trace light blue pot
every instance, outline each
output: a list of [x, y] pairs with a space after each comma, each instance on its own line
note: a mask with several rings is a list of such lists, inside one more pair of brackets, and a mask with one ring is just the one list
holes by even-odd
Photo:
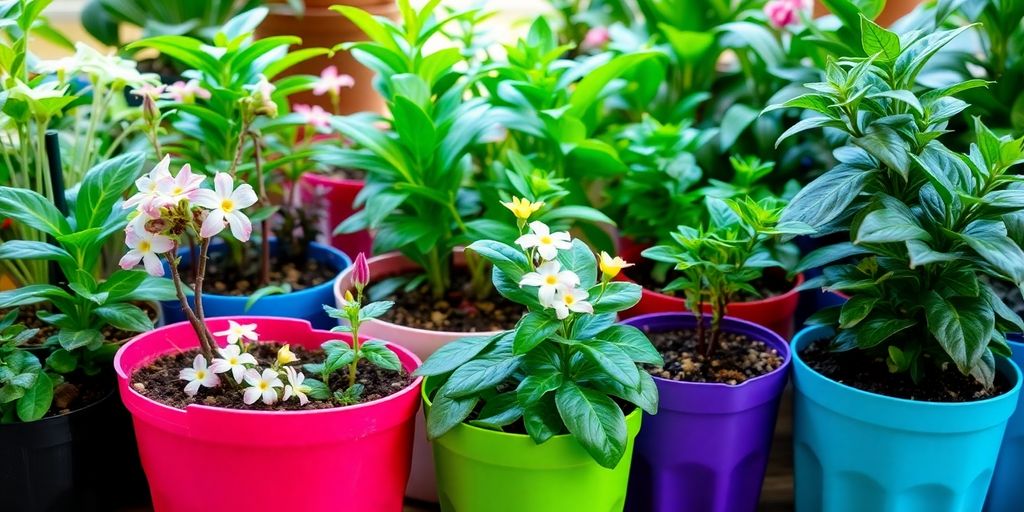
[[1021, 387], [1021, 371], [1011, 360], [1000, 358], [996, 369], [1013, 383], [1012, 390], [992, 399], [966, 403], [936, 403], [893, 398], [859, 390], [832, 380], [810, 369], [799, 356], [800, 351], [812, 342], [832, 337], [831, 329], [819, 326], [802, 330], [792, 341], [795, 389], [794, 450], [796, 510], [802, 512], [974, 512], [982, 509], [1007, 423], [1016, 406]]
[[[334, 278], [316, 286], [286, 294], [266, 296], [257, 301], [249, 310], [245, 309], [249, 296], [232, 296], [203, 293], [204, 312], [207, 318], [230, 316], [265, 316], [291, 318], [309, 320], [315, 329], [328, 329], [338, 324], [337, 320], [330, 318], [323, 310], [323, 304], [334, 305], [333, 283]], [[352, 263], [347, 255], [337, 249], [317, 243], [312, 243], [309, 248], [309, 257], [332, 268], [338, 275]], [[170, 324], [186, 320], [179, 301], [166, 301], [161, 304], [166, 323]], [[215, 253], [226, 250], [226, 246], [221, 242], [211, 245], [210, 252]], [[189, 261], [188, 249], [182, 249], [179, 254], [186, 265]], [[277, 248], [276, 240], [271, 239], [271, 253], [276, 252]], [[190, 305], [194, 306], [194, 301], [191, 295], [188, 299]], [[165, 274], [169, 276], [169, 270], [165, 264]]]
[[[1018, 400], [1017, 410], [1009, 420], [989, 494], [986, 508], [987, 512], [1016, 512], [1024, 510], [1024, 408]], [[1024, 367], [1024, 336], [1014, 335], [1009, 338], [1012, 351], [1012, 359], [1019, 367]]]

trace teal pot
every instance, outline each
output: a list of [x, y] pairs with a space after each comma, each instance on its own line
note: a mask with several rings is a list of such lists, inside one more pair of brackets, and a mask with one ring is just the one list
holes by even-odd
[[[1003, 442], [988, 498], [986, 506], [986, 512], [1016, 512], [1024, 509], [1024, 409], [1018, 401], [1018, 406], [1016, 411], [1010, 419]], [[1012, 349], [1012, 360], [1020, 367], [1024, 367], [1024, 336], [1017, 334], [1009, 337], [1009, 343]]]
[[[335, 279], [330, 279], [318, 285], [285, 294], [271, 295], [260, 298], [250, 309], [245, 309], [250, 296], [233, 296], [204, 293], [203, 298], [204, 311], [206, 318], [233, 316], [264, 316], [300, 319], [310, 321], [315, 329], [328, 329], [337, 325], [337, 320], [331, 318], [323, 311], [323, 305], [334, 305], [333, 283]], [[333, 269], [338, 275], [352, 263], [347, 255], [336, 248], [317, 243], [311, 243], [308, 249], [308, 257]], [[177, 300], [161, 302], [165, 324], [172, 324], [186, 320], [185, 316], [180, 304]], [[210, 246], [209, 253], [214, 254], [226, 251], [228, 247], [222, 242], [216, 242]], [[187, 265], [191, 258], [188, 247], [178, 251], [183, 265]], [[272, 239], [270, 243], [271, 252], [276, 253], [278, 246], [276, 240]], [[165, 275], [170, 276], [170, 271], [165, 261]], [[194, 299], [190, 295], [187, 300], [194, 308]]]
[[833, 333], [829, 328], [819, 326], [804, 329], [791, 341], [795, 387], [794, 452], [796, 511], [801, 512], [910, 512], [977, 511], [982, 509], [1008, 420], [1015, 409], [1021, 388], [1021, 371], [1010, 359], [998, 358], [997, 371], [1012, 383], [1012, 389], [1002, 395], [982, 401], [959, 403], [922, 402], [889, 397], [859, 390], [832, 380], [812, 370], [800, 357], [800, 351], [813, 342], [830, 338]]

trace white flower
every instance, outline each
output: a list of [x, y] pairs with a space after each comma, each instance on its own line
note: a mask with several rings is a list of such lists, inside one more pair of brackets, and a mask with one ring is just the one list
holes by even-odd
[[537, 286], [540, 302], [544, 307], [551, 307], [558, 291], [570, 290], [580, 285], [579, 276], [570, 270], [560, 270], [561, 264], [557, 261], [549, 261], [540, 265], [535, 272], [531, 272], [524, 275], [518, 285], [522, 286]]
[[555, 309], [557, 318], [561, 320], [567, 318], [570, 311], [580, 313], [594, 314], [593, 306], [585, 300], [589, 295], [587, 291], [582, 289], [577, 288], [559, 291], [556, 295], [553, 302], [550, 307]]
[[207, 368], [207, 364], [206, 360], [201, 354], [197, 354], [194, 359], [192, 368], [186, 368], [179, 371], [179, 379], [188, 381], [184, 389], [185, 393], [189, 396], [195, 396], [201, 386], [210, 388], [218, 386], [220, 383], [219, 377]]
[[104, 55], [86, 44], [79, 42], [75, 45], [76, 51], [74, 58], [77, 62], [73, 69], [67, 69], [68, 72], [80, 72], [88, 74], [96, 83], [107, 84], [112, 84], [116, 87], [130, 86], [134, 88], [139, 88], [146, 84], [158, 84], [160, 80], [158, 75], [151, 73], [140, 73], [137, 69], [137, 64], [134, 60], [124, 59], [112, 53]]
[[549, 227], [545, 224], [539, 221], [534, 221], [529, 224], [532, 233], [520, 236], [515, 242], [524, 249], [528, 249], [536, 247], [542, 259], [547, 260], [552, 260], [556, 258], [558, 250], [566, 250], [571, 248], [570, 235], [566, 232], [559, 232], [551, 233]]
[[124, 208], [137, 207], [139, 211], [144, 212], [151, 218], [159, 218], [161, 207], [177, 205], [181, 200], [192, 200], [198, 193], [204, 177], [192, 172], [189, 164], [184, 164], [176, 176], [172, 176], [169, 170], [170, 156], [166, 155], [148, 174], [136, 180], [137, 193], [124, 202]]
[[35, 87], [31, 87], [22, 81], [15, 79], [13, 87], [9, 91], [9, 97], [20, 99], [27, 101], [36, 101], [53, 98], [59, 98], [65, 96], [68, 86], [55, 81], [48, 81], [37, 84]]
[[146, 270], [150, 275], [159, 277], [164, 275], [164, 270], [158, 255], [171, 251], [175, 244], [169, 237], [144, 231], [129, 229], [126, 233], [126, 243], [130, 249], [118, 262], [122, 269], [132, 269], [142, 261]]
[[248, 240], [251, 234], [252, 228], [251, 222], [241, 210], [257, 203], [257, 197], [252, 187], [248, 184], [242, 184], [232, 191], [233, 181], [230, 175], [219, 171], [214, 178], [215, 190], [202, 189], [196, 193], [193, 201], [197, 205], [210, 210], [202, 224], [200, 232], [200, 236], [204, 238], [210, 238], [221, 232], [227, 223], [230, 227], [232, 235], [240, 241], [244, 242]]
[[186, 104], [191, 104], [195, 102], [196, 98], [207, 100], [211, 99], [211, 92], [201, 87], [197, 79], [192, 79], [187, 82], [182, 81], [178, 81], [167, 87], [168, 96], [173, 101]]
[[237, 345], [232, 344], [217, 350], [221, 358], [215, 358], [210, 366], [210, 370], [217, 374], [231, 371], [235, 382], [241, 383], [247, 369], [246, 365], [256, 366], [257, 360], [250, 353], [241, 353], [241, 348]]
[[257, 341], [259, 336], [256, 330], [257, 324], [240, 324], [233, 320], [228, 320], [229, 324], [228, 329], [213, 333], [216, 336], [225, 336], [229, 344], [237, 344], [244, 338], [251, 341]]
[[320, 77], [315, 83], [312, 91], [314, 95], [321, 96], [329, 92], [333, 96], [339, 95], [342, 88], [345, 87], [352, 88], [355, 84], [353, 77], [346, 74], [339, 74], [336, 66], [333, 65], [326, 68], [321, 72]]
[[305, 378], [305, 375], [291, 367], [285, 367], [288, 384], [284, 386], [283, 400], [286, 401], [293, 395], [299, 398], [300, 405], [305, 405], [309, 400], [306, 394], [313, 390], [308, 386], [302, 384]]
[[256, 369], [250, 369], [245, 373], [244, 380], [251, 386], [246, 388], [243, 394], [243, 400], [245, 404], [250, 405], [254, 403], [261, 398], [265, 404], [270, 405], [276, 402], [278, 398], [276, 389], [284, 386], [276, 371], [269, 369], [264, 369], [261, 375]]

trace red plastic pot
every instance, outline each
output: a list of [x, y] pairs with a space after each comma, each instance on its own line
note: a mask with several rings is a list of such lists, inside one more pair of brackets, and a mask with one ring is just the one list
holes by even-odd
[[358, 211], [353, 205], [356, 195], [364, 188], [364, 181], [340, 178], [312, 173], [306, 173], [300, 179], [300, 196], [302, 204], [318, 208], [321, 212], [321, 232], [330, 237], [330, 245], [344, 252], [354, 258], [361, 251], [368, 255], [372, 254], [372, 238], [369, 232], [365, 230], [350, 234], [332, 236], [331, 234], [338, 225]]
[[[250, 411], [191, 405], [183, 410], [158, 403], [138, 393], [131, 385], [130, 374], [159, 356], [198, 346], [198, 341], [189, 323], [176, 323], [139, 336], [119, 349], [114, 361], [122, 400], [132, 415], [143, 466], [149, 482], [155, 510], [176, 512], [227, 510], [345, 510], [400, 512], [410, 464], [414, 419], [419, 405], [420, 377], [406, 388], [383, 399], [348, 407], [303, 411]], [[242, 323], [257, 323], [261, 339], [285, 341], [308, 348], [318, 348], [321, 343], [336, 339], [351, 341], [348, 335], [313, 329], [308, 322], [294, 319], [259, 317], [234, 317]], [[408, 372], [418, 367], [421, 361], [409, 350], [389, 344]], [[227, 328], [227, 317], [207, 320], [212, 332]]]
[[[799, 301], [799, 293], [797, 289], [804, 281], [804, 275], [798, 274], [793, 289], [783, 294], [759, 300], [733, 303], [727, 306], [726, 315], [758, 324], [770, 329], [788, 340], [794, 333], [794, 317]], [[626, 319], [641, 315], [671, 312], [676, 313], [689, 311], [684, 299], [657, 292], [644, 288], [639, 302], [636, 306], [619, 314], [621, 319]], [[620, 255], [628, 261], [634, 262], [642, 260], [641, 252], [649, 246], [640, 244], [623, 237], [620, 241]], [[711, 313], [710, 305], [704, 307], [704, 313]], [[621, 279], [630, 280], [624, 274], [620, 274]]]

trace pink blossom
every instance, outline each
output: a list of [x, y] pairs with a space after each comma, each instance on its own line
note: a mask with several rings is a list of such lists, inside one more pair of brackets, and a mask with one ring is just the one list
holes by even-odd
[[347, 74], [339, 74], [336, 66], [332, 65], [322, 71], [319, 79], [315, 84], [313, 90], [314, 95], [321, 96], [329, 92], [333, 96], [339, 96], [342, 88], [352, 88], [355, 84], [353, 77]]
[[172, 206], [185, 199], [189, 200], [193, 199], [205, 178], [192, 172], [189, 164], [185, 164], [176, 176], [172, 176], [169, 169], [170, 156], [166, 155], [148, 174], [136, 180], [137, 193], [124, 202], [125, 209], [135, 207], [149, 217], [154, 219], [160, 217], [160, 209], [166, 206]]
[[604, 47], [611, 39], [609, 29], [599, 25], [588, 30], [581, 44], [582, 49], [599, 49]]
[[190, 104], [195, 102], [196, 98], [207, 100], [211, 99], [211, 92], [201, 87], [197, 79], [192, 79], [187, 82], [178, 81], [167, 88], [168, 94], [171, 99], [177, 102]]
[[331, 115], [317, 104], [312, 106], [303, 104], [297, 104], [293, 106], [293, 111], [303, 117], [305, 124], [310, 125], [321, 131], [329, 129], [330, 125]]
[[150, 275], [158, 277], [164, 275], [164, 270], [158, 255], [171, 251], [174, 246], [173, 241], [168, 237], [143, 231], [137, 231], [129, 229], [126, 233], [126, 243], [130, 249], [119, 261], [119, 265], [124, 269], [131, 269], [138, 265], [141, 260], [145, 268]]
[[130, 93], [134, 95], [145, 99], [146, 98], [153, 100], [161, 99], [167, 86], [162, 84], [157, 86], [147, 83], [135, 88]]
[[194, 204], [209, 210], [200, 230], [200, 236], [204, 238], [210, 238], [221, 232], [228, 225], [233, 236], [240, 241], [245, 242], [250, 238], [252, 227], [251, 222], [242, 210], [256, 203], [258, 199], [251, 185], [245, 183], [233, 189], [233, 180], [228, 173], [218, 172], [214, 179], [214, 190], [201, 189], [195, 196]]
[[353, 275], [352, 280], [353, 284], [358, 290], [362, 290], [369, 282], [370, 277], [368, 264], [364, 253], [360, 252], [355, 260], [353, 264]]
[[805, 10], [809, 10], [811, 6], [809, 0], [771, 0], [764, 6], [764, 11], [773, 27], [780, 29], [790, 25], [800, 22], [800, 11]]

